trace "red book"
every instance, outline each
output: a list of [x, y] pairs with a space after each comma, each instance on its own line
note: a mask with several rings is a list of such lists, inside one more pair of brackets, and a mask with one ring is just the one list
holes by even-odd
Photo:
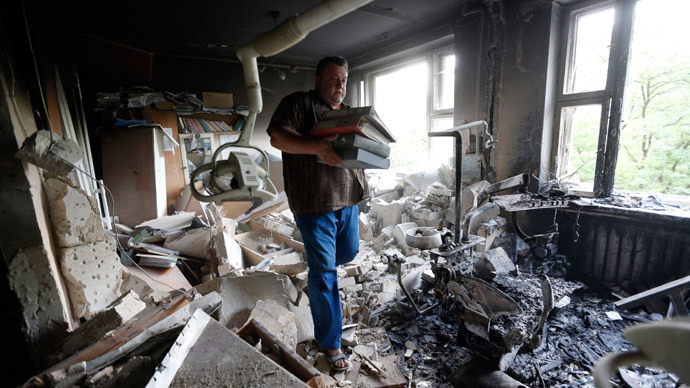
[[311, 130], [309, 135], [316, 137], [322, 137], [334, 134], [346, 134], [355, 133], [383, 144], [389, 144], [390, 140], [386, 137], [377, 129], [369, 123], [367, 119], [362, 115], [355, 115], [323, 120], [317, 122]]

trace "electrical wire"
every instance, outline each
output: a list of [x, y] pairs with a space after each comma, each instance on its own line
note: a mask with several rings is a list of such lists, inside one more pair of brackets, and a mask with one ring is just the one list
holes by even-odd
[[[178, 291], [185, 295], [189, 300], [194, 300], [194, 297], [185, 290], [181, 288], [176, 288], [164, 282], [157, 280], [152, 277], [138, 264], [130, 257], [122, 246], [119, 240], [119, 235], [117, 231], [117, 227], [115, 225], [113, 228], [115, 235], [115, 240], [117, 245], [125, 256], [137, 267], [150, 279], [155, 282], [161, 284], [170, 288], [173, 290]], [[88, 177], [93, 180], [99, 185], [103, 187], [110, 196], [112, 204], [112, 208], [111, 215], [114, 220], [115, 214], [115, 204], [114, 197], [111, 191], [102, 183], [80, 168], [69, 161], [65, 159], [60, 157], [60, 158], [75, 168], [83, 173]], [[105, 206], [109, 206], [108, 205], [106, 200]]]

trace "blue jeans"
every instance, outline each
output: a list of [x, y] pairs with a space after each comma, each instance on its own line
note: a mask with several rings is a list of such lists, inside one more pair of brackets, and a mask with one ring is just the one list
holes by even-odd
[[327, 213], [307, 216], [295, 216], [295, 220], [303, 238], [309, 270], [307, 288], [315, 330], [315, 338], [320, 347], [326, 350], [339, 349], [341, 345], [342, 325], [342, 315], [336, 266], [351, 262], [359, 251], [359, 244], [358, 207], [355, 205]]

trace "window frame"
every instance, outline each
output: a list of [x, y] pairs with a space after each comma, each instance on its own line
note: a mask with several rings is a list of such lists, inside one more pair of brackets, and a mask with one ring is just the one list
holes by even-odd
[[[428, 80], [426, 94], [427, 109], [426, 110], [426, 125], [425, 132], [428, 134], [433, 128], [432, 121], [436, 119], [451, 118], [454, 122], [454, 102], [450, 108], [440, 109], [435, 109], [437, 100], [441, 91], [438, 85], [436, 74], [440, 68], [443, 57], [449, 54], [454, 55], [454, 48], [452, 44], [444, 44], [443, 46], [433, 48], [420, 54], [401, 60], [393, 61], [366, 71], [363, 75], [364, 87], [362, 88], [364, 97], [363, 101], [364, 105], [371, 105], [375, 98], [374, 77], [381, 76], [393, 72], [403, 67], [424, 61], [427, 63], [427, 74]], [[426, 150], [427, 164], [431, 161], [432, 157], [431, 152], [431, 137], [426, 137]], [[453, 88], [455, 88], [455, 79], [454, 77]]]
[[[635, 7], [638, 0], [607, 0], [603, 1], [591, 1], [563, 8], [562, 37], [556, 100], [554, 114], [554, 133], [552, 147], [552, 170], [556, 176], [562, 175], [560, 159], [565, 134], [561, 131], [563, 108], [597, 104], [601, 106], [601, 113], [593, 191], [594, 197], [609, 197], [612, 193], [615, 180], [615, 172], [619, 147], [622, 109], [626, 78], [630, 56]], [[583, 14], [611, 7], [614, 7], [614, 18], [611, 39], [605, 88], [600, 90], [575, 93], [565, 93], [565, 83], [569, 78], [575, 46], [574, 23], [577, 17]]]

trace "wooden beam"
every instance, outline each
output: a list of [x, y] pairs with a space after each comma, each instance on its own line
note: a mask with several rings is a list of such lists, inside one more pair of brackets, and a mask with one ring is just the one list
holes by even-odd
[[644, 304], [654, 300], [674, 294], [681, 294], [685, 289], [690, 288], [690, 275], [653, 288], [613, 303], [620, 310], [624, 310]]

